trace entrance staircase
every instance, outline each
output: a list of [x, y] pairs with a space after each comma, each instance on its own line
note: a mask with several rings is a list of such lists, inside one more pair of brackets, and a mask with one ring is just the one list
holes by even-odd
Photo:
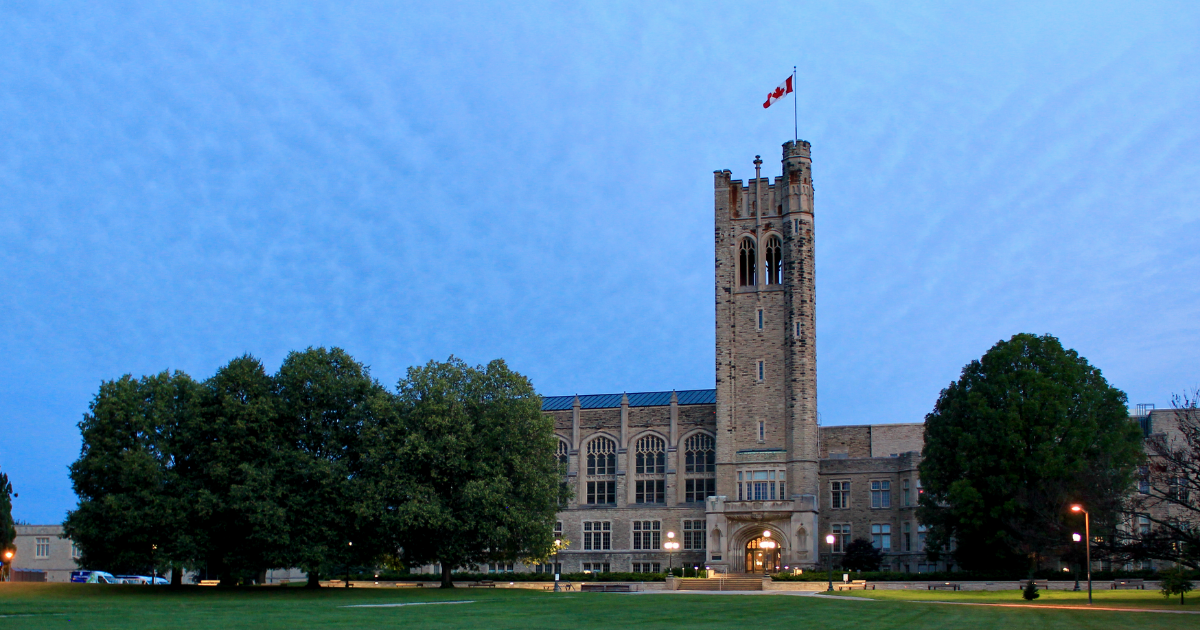
[[689, 578], [680, 580], [678, 590], [693, 591], [761, 591], [763, 578], [759, 575], [752, 576], [742, 575], [735, 575], [724, 578]]

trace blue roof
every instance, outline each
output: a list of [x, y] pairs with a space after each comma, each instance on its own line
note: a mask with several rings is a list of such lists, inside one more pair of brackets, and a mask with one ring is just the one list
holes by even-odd
[[[672, 391], [663, 392], [644, 392], [627, 394], [630, 407], [666, 406], [670, 404]], [[581, 409], [596, 409], [621, 407], [622, 394], [579, 395]], [[674, 392], [678, 397], [678, 405], [715, 404], [715, 389], [683, 390]], [[575, 396], [543, 397], [542, 411], [556, 411], [572, 409]]]

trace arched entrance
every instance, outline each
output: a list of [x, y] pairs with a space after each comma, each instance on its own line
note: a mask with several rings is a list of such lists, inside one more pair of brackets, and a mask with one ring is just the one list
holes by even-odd
[[[745, 572], [750, 573], [778, 573], [781, 569], [781, 551], [778, 539], [759, 537], [751, 540], [747, 543], [745, 550]], [[770, 541], [774, 547], [763, 548], [763, 541]]]

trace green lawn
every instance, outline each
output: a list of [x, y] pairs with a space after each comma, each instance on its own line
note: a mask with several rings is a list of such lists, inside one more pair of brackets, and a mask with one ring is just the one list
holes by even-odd
[[[1039, 590], [1040, 597], [1032, 602], [1025, 601], [1018, 590], [1000, 591], [959, 591], [899, 590], [853, 591], [853, 596], [888, 602], [912, 602], [931, 601], [965, 603], [1010, 604], [1041, 606], [1073, 606], [1088, 607], [1086, 585], [1082, 592], [1055, 590]], [[1200, 613], [1200, 592], [1187, 598], [1184, 606], [1180, 607], [1178, 595], [1167, 599], [1157, 590], [1111, 590], [1107, 589], [1093, 591], [1093, 607], [1110, 608], [1128, 608], [1166, 610], [1185, 610]], [[1200, 614], [1195, 618], [1195, 627], [1200, 627]], [[837, 595], [849, 595], [849, 592], [838, 592]]]
[[[931, 628], [1101, 628], [1105, 630], [1128, 628], [1200, 628], [1200, 615], [941, 605], [902, 601], [927, 595], [918, 591], [865, 592], [865, 597], [882, 601], [834, 599], [783, 595], [738, 595], [551, 593], [512, 589], [456, 589], [449, 591], [414, 589], [323, 589], [318, 592], [275, 587], [235, 590], [195, 587], [175, 591], [162, 587], [0, 584], [0, 629], [83, 628], [128, 629], [154, 628], [185, 629], [251, 628], [261, 630], [276, 628], [479, 628], [489, 630], [512, 628], [582, 629], [591, 628], [732, 628], [865, 627], [873, 630]], [[1001, 593], [935, 593], [937, 599], [1023, 603], [1016, 591]], [[1160, 594], [1123, 591], [1117, 595], [1101, 594], [1101, 603], [1166, 605]], [[473, 603], [375, 608], [343, 608], [354, 604], [443, 602], [473, 600]], [[1062, 596], [1075, 594], [1051, 593], [1036, 602], [1054, 604]]]

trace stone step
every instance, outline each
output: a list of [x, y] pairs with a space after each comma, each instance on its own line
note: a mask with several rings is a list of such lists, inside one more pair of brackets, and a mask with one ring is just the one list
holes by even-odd
[[699, 579], [689, 578], [679, 580], [679, 590], [720, 591], [762, 591], [762, 578], [715, 578]]

